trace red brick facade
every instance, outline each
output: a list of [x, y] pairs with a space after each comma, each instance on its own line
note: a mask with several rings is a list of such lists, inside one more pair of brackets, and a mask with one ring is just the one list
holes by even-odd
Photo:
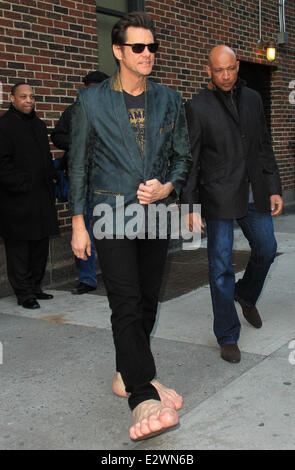
[[[199, 90], [207, 81], [207, 75], [205, 69], [208, 53], [214, 45], [224, 43], [233, 48], [240, 60], [268, 65], [266, 58], [265, 50], [258, 47], [257, 42], [259, 38], [259, 2], [255, 0], [209, 0], [205, 1], [183, 0], [146, 0], [146, 9], [155, 20], [161, 44], [160, 50], [155, 69], [155, 76], [167, 85], [177, 89], [181, 92], [184, 98], [188, 99]], [[286, 204], [295, 202], [295, 104], [290, 103], [289, 96], [292, 91], [289, 87], [290, 82], [295, 79], [295, 1], [287, 1], [286, 6], [286, 30], [288, 34], [288, 44], [279, 48], [276, 61], [272, 65], [277, 68], [272, 71], [271, 90], [271, 125], [274, 148], [281, 174]], [[262, 38], [264, 42], [276, 41], [279, 30], [278, 0], [262, 1]]]
[[[3, 102], [0, 108], [0, 113], [7, 109], [9, 92], [13, 84], [23, 79], [29, 80], [35, 89], [38, 115], [52, 128], [61, 113], [75, 98], [77, 88], [81, 87], [81, 78], [89, 71], [98, 68], [96, 9], [94, 0], [54, 0], [50, 2], [35, 0], [0, 0], [0, 78], [3, 88]], [[258, 2], [254, 0], [205, 0], [146, 0], [146, 10], [155, 19], [161, 46], [154, 71], [157, 80], [179, 90], [185, 99], [191, 98], [207, 81], [205, 66], [209, 51], [216, 44], [225, 43], [234, 48], [239, 58], [243, 61], [266, 64], [265, 51], [258, 48], [259, 27]], [[295, 167], [294, 162], [295, 146], [294, 105], [289, 102], [289, 84], [295, 77], [295, 36], [295, 2], [286, 2], [286, 26], [290, 42], [279, 50], [271, 80], [271, 124], [274, 147], [281, 173], [286, 202], [295, 202]], [[262, 38], [265, 42], [275, 40], [279, 31], [278, 0], [262, 1]], [[62, 204], [58, 206], [61, 228], [66, 229], [70, 223], [66, 205]]]
[[[0, 78], [3, 90], [3, 102], [0, 109], [5, 110], [8, 106], [9, 93], [12, 85], [21, 80], [28, 80], [34, 87], [36, 98], [36, 108], [39, 117], [45, 120], [49, 128], [55, 124], [64, 109], [74, 101], [77, 89], [82, 85], [81, 78], [90, 71], [97, 69], [98, 64], [97, 53], [98, 46], [97, 41], [96, 6], [93, 0], [54, 0], [50, 2], [35, 0], [0, 1]], [[59, 218], [61, 231], [70, 225], [66, 204], [58, 204]], [[56, 156], [63, 154], [52, 149]]]

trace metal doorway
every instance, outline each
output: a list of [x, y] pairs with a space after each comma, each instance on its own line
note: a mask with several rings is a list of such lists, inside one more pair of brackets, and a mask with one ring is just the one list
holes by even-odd
[[267, 125], [269, 133], [271, 134], [271, 86], [272, 72], [274, 71], [275, 67], [243, 61], [240, 61], [239, 77], [245, 81], [248, 87], [253, 89], [259, 92], [262, 98], [266, 120]]

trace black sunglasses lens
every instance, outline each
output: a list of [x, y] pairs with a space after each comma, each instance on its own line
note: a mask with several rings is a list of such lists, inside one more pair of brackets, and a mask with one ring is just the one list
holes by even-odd
[[148, 45], [148, 48], [151, 53], [156, 53], [158, 49], [158, 45], [159, 47], [158, 43], [152, 43]]
[[137, 43], [139, 44], [136, 44], [132, 45], [132, 51], [135, 53], [142, 53], [145, 48], [145, 45], [143, 44]]
[[[139, 44], [133, 44], [132, 47], [132, 51], [135, 53], [142, 53], [144, 50], [146, 46], [145, 44], [137, 43]], [[155, 53], [158, 49], [158, 43], [152, 43], [150, 44], [146, 45], [151, 53]]]

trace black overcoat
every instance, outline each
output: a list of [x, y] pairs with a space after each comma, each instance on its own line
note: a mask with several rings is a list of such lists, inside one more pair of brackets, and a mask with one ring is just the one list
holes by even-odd
[[4, 238], [19, 240], [38, 240], [58, 233], [58, 227], [53, 186], [54, 168], [50, 151], [46, 126], [36, 115], [34, 111], [29, 115], [19, 112], [12, 106], [0, 119], [0, 235]]
[[186, 184], [182, 192], [181, 202], [191, 204], [196, 203], [201, 204], [202, 216], [209, 219], [235, 219], [247, 215], [249, 192], [249, 180], [252, 187], [256, 209], [265, 212], [270, 210], [270, 195], [282, 193], [279, 174], [266, 125], [261, 97], [258, 93], [238, 82], [236, 93], [237, 93], [236, 106], [231, 106], [229, 95], [214, 87], [204, 89], [189, 102], [186, 107], [193, 161], [193, 165]]

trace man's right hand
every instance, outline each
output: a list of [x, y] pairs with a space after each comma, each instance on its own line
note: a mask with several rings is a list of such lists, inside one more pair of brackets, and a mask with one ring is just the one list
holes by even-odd
[[88, 232], [85, 227], [84, 219], [83, 215], [77, 215], [72, 217], [72, 240], [71, 242], [72, 250], [75, 256], [80, 259], [87, 260], [87, 256], [91, 256], [91, 241]]
[[189, 230], [189, 231], [197, 233], [204, 233], [204, 229], [205, 225], [202, 220], [200, 213], [196, 212], [194, 213], [189, 213], [189, 214], [185, 216], [185, 221], [186, 225]]

